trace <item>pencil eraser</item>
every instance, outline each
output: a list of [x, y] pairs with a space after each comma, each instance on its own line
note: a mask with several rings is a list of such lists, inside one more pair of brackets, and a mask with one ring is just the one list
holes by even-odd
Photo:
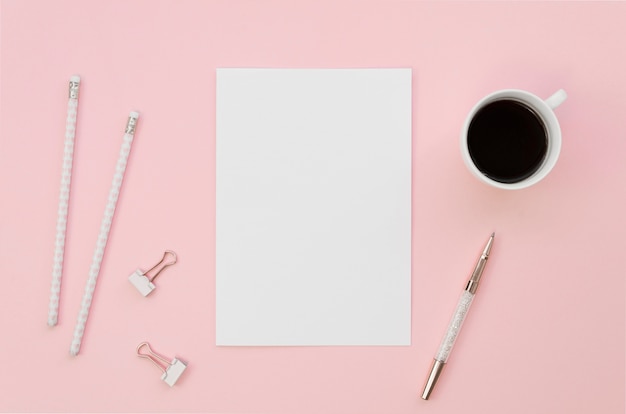
[[130, 112], [129, 117], [136, 118], [140, 117], [139, 116], [139, 112], [135, 111], [131, 111], [133, 112]]
[[142, 271], [138, 269], [130, 275], [128, 279], [133, 286], [145, 297], [153, 291], [156, 287]]
[[187, 366], [184, 362], [181, 361], [176, 358], [174, 358], [171, 362], [169, 366], [163, 374], [161, 379], [171, 387], [176, 383], [185, 370]]
[[80, 82], [80, 76], [76, 75], [73, 75], [70, 79], [70, 81], [75, 82]]

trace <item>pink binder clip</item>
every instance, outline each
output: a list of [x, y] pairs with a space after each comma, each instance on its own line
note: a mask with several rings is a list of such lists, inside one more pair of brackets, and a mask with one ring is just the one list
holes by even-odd
[[[130, 283], [145, 297], [153, 291], [156, 287], [153, 282], [156, 277], [166, 268], [176, 263], [177, 261], [177, 257], [176, 253], [168, 249], [164, 254], [162, 260], [146, 272], [138, 269], [129, 276]], [[168, 254], [172, 256], [171, 260], [163, 265], [152, 277], [148, 274], [164, 263]]]
[[[150, 347], [149, 342], [143, 342], [137, 346], [137, 354], [139, 357], [148, 359], [163, 372], [161, 379], [171, 387], [174, 386], [187, 367], [187, 363], [180, 360], [175, 356], [170, 362], [164, 357], [154, 352]], [[141, 347], [146, 347], [148, 353], [141, 353]]]

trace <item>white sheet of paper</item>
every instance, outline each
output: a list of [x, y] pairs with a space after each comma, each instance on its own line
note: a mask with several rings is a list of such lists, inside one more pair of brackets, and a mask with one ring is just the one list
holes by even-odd
[[411, 69], [217, 69], [216, 164], [216, 345], [411, 345]]

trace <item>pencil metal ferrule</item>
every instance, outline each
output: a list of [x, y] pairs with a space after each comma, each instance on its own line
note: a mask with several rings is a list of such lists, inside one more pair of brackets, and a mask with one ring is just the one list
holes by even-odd
[[80, 82], [74, 80], [70, 80], [69, 85], [69, 98], [72, 99], [78, 99], [79, 89]]
[[134, 135], [138, 118], [135, 116], [131, 115], [128, 119], [125, 131], [126, 134], [129, 134]]

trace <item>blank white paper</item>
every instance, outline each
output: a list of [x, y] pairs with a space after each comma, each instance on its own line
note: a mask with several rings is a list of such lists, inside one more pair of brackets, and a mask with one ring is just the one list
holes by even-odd
[[237, 346], [270, 345], [411, 345], [411, 69], [217, 69], [216, 158], [216, 344]]

